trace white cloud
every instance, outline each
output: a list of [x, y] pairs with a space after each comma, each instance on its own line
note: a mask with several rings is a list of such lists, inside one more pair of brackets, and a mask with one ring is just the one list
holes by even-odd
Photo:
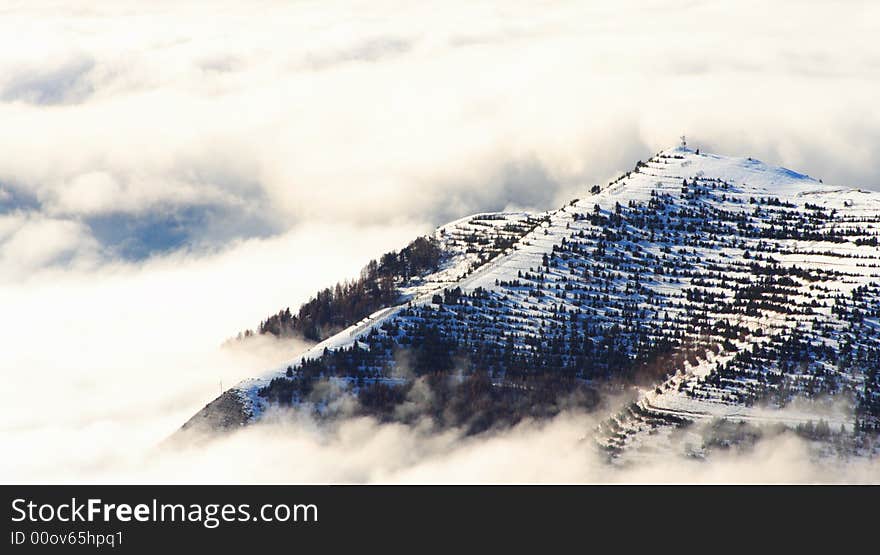
[[221, 342], [284, 306], [296, 306], [320, 288], [356, 275], [367, 258], [401, 246], [424, 229], [413, 227], [355, 228], [342, 224], [335, 226], [307, 227], [275, 238], [243, 241], [217, 253], [165, 255], [141, 264], [116, 263], [87, 268], [49, 268], [0, 287], [0, 304], [3, 308], [3, 348], [0, 352], [0, 375], [3, 381], [4, 401], [0, 406], [0, 442], [17, 452], [0, 463], [0, 473], [6, 480], [85, 475], [108, 460], [126, 456], [142, 457], [215, 396], [222, 380], [225, 388], [294, 356], [303, 346], [293, 341], [269, 342], [257, 349], [221, 349]]
[[101, 171], [93, 171], [75, 176], [68, 185], [58, 190], [58, 197], [57, 201], [59, 210], [63, 212], [82, 213], [88, 214], [107, 211], [116, 206], [115, 202], [121, 194], [119, 185], [111, 175]]
[[0, 281], [12, 278], [21, 278], [50, 264], [74, 260], [81, 264], [96, 258], [99, 247], [83, 224], [72, 221], [48, 218], [40, 216], [26, 216], [18, 212], [4, 216], [0, 215]]
[[[509, 429], [468, 437], [456, 430], [436, 431], [425, 423], [415, 425], [381, 424], [370, 418], [351, 418], [322, 426], [304, 416], [287, 414], [211, 441], [149, 449], [125, 448], [110, 443], [113, 431], [94, 427], [72, 439], [59, 433], [55, 445], [63, 449], [87, 438], [94, 449], [66, 457], [62, 468], [57, 460], [29, 467], [12, 478], [36, 477], [47, 482], [250, 483], [656, 483], [875, 483], [880, 460], [863, 458], [815, 458], [810, 445], [790, 434], [760, 440], [751, 448], [716, 452], [701, 461], [660, 451], [651, 458], [622, 465], [609, 463], [593, 446], [589, 437], [597, 422], [595, 415], [566, 411], [555, 418], [541, 422], [527, 421]], [[38, 444], [31, 447], [38, 451], [46, 448]]]
[[[336, 2], [303, 5], [267, 2], [258, 9], [234, 4], [160, 3], [133, 13], [124, 6], [98, 10], [91, 5], [21, 6], [2, 17], [0, 73], [32, 95], [79, 99], [51, 107], [10, 97], [0, 105], [0, 179], [32, 192], [52, 210], [87, 214], [110, 207], [131, 213], [168, 205], [214, 204], [260, 208], [287, 222], [333, 217], [370, 222], [417, 217], [437, 224], [451, 210], [467, 212], [519, 202], [500, 179], [510, 165], [537, 164], [548, 178], [528, 201], [545, 209], [561, 202], [580, 186], [604, 180], [686, 132], [709, 148], [781, 162], [831, 181], [880, 189], [876, 167], [880, 54], [876, 5], [864, 2], [822, 3], [698, 3], [668, 0], [646, 3], [551, 2], [547, 4], [476, 2], [430, 6]], [[117, 184], [77, 199], [78, 178], [103, 172]], [[14, 29], [33, 22], [31, 42], [11, 44]], [[51, 77], [72, 67], [83, 68], [74, 79]], [[23, 73], [47, 78], [16, 78]]]
[[[588, 185], [606, 180], [685, 133], [706, 149], [761, 158], [838, 183], [880, 189], [880, 74], [880, 6], [871, 2], [657, 2], [535, 2], [359, 3], [116, 2], [98, 7], [92, 2], [31, 2], [4, 9], [0, 19], [0, 298], [5, 326], [0, 372], [10, 392], [0, 410], [3, 445], [15, 445], [20, 456], [0, 462], [3, 476], [41, 478], [68, 470], [91, 477], [132, 470], [131, 463], [211, 397], [220, 378], [226, 383], [263, 368], [277, 353], [265, 357], [219, 352], [218, 342], [281, 306], [295, 305], [318, 287], [354, 274], [365, 261], [438, 223], [473, 211], [512, 206], [547, 208], [561, 204]], [[195, 246], [135, 264], [114, 260], [87, 222], [108, 212], [135, 215], [212, 205], [262, 219], [283, 232], [274, 238], [225, 243], [224, 221], [210, 221], [189, 235], [221, 237], [205, 251]], [[503, 437], [472, 449], [444, 436], [423, 443], [408, 430], [381, 429], [376, 441], [357, 448], [380, 453], [389, 437], [432, 454], [372, 473], [366, 464], [326, 476], [314, 469], [313, 479], [418, 480], [430, 475], [455, 479], [462, 468], [525, 480], [534, 475], [497, 466], [478, 467], [487, 450], [520, 456], [521, 443]], [[314, 450], [309, 437], [288, 439], [325, 462], [350, 448], [347, 441]], [[580, 461], [570, 442], [575, 424], [556, 422], [565, 460]], [[557, 479], [593, 479], [544, 461]], [[188, 467], [171, 462], [162, 469], [188, 477]], [[50, 445], [63, 455], [45, 462]]]

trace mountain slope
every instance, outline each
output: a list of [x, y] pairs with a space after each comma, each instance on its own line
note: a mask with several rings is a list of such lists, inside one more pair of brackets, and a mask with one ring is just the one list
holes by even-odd
[[[398, 419], [407, 407], [477, 432], [497, 422], [561, 411], [564, 395], [578, 392], [580, 401], [629, 384], [641, 385], [636, 401], [601, 427], [598, 444], [615, 454], [640, 443], [645, 434], [699, 420], [721, 418], [741, 422], [779, 422], [793, 427], [820, 418], [849, 432], [877, 430], [880, 413], [880, 194], [826, 185], [807, 176], [759, 162], [678, 148], [661, 152], [618, 179], [557, 210], [540, 214], [480, 214], [445, 225], [434, 233], [444, 255], [436, 273], [395, 278], [398, 300], [329, 338], [281, 368], [242, 383], [225, 394], [222, 413], [229, 413], [229, 398], [236, 399], [239, 417], [218, 420], [237, 423], [255, 420], [274, 405], [308, 405], [325, 414], [335, 404], [320, 382], [357, 399], [364, 411]], [[211, 404], [184, 427], [216, 421], [217, 404]], [[417, 395], [423, 382], [429, 384], [429, 402]], [[811, 400], [793, 409], [792, 399]]]

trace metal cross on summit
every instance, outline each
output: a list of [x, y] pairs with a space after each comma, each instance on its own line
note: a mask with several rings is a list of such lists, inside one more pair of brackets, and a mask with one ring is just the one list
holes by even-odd
[[686, 148], [687, 146], [686, 137], [687, 136], [683, 135], [680, 137], [681, 141], [681, 146], [682, 148]]

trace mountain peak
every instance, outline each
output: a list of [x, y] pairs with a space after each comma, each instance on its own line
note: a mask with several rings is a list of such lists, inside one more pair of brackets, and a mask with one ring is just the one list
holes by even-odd
[[[645, 440], [645, 432], [661, 427], [667, 431], [704, 418], [800, 426], [820, 414], [837, 429], [880, 429], [880, 195], [826, 185], [808, 176], [749, 158], [728, 157], [681, 146], [659, 152], [618, 178], [559, 209], [537, 214], [524, 212], [479, 214], [457, 220], [366, 267], [359, 283], [329, 291], [285, 317], [289, 330], [306, 321], [313, 330], [332, 329], [322, 342], [284, 366], [239, 386], [201, 416], [202, 421], [235, 423], [257, 419], [270, 407], [309, 403], [323, 411], [337, 402], [316, 398], [315, 381], [331, 380], [334, 387], [320, 388], [355, 397], [364, 413], [387, 418], [406, 418], [413, 388], [441, 388], [426, 398], [450, 400], [446, 406], [431, 401], [417, 411], [450, 426], [487, 426], [558, 412], [557, 395], [576, 395], [593, 401], [623, 385], [638, 390], [638, 401], [603, 427], [601, 446], [616, 453]], [[793, 399], [808, 398], [809, 410], [789, 411]], [[842, 405], [855, 406], [856, 418], [834, 408]], [[227, 418], [230, 405], [240, 407], [240, 417]], [[486, 408], [478, 418], [473, 407]]]
[[634, 169], [625, 173], [607, 185], [593, 187], [590, 192], [596, 196], [584, 201], [600, 202], [613, 199], [614, 202], [647, 202], [653, 194], [662, 193], [671, 194], [681, 189], [683, 182], [701, 181], [722, 183], [732, 197], [770, 196], [788, 199], [793, 199], [808, 196], [840, 206], [854, 202], [867, 202], [872, 205], [878, 201], [878, 195], [861, 195], [854, 199], [852, 195], [861, 191], [854, 189], [830, 185], [807, 175], [783, 167], [771, 165], [751, 157], [736, 157], [707, 152], [701, 149], [679, 145], [658, 152], [646, 161], [640, 161]]

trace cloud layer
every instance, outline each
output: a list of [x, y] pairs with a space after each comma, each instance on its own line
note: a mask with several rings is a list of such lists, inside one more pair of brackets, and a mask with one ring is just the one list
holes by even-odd
[[[301, 302], [315, 289], [356, 273], [365, 261], [447, 220], [485, 209], [554, 207], [676, 141], [681, 132], [706, 149], [761, 158], [838, 183], [880, 189], [880, 41], [880, 8], [873, 2], [700, 2], [675, 0], [596, 2], [451, 2], [447, 3], [331, 2], [116, 2], [98, 7], [92, 2], [27, 2], [0, 11], [0, 299], [5, 325], [0, 367], [4, 385], [0, 438], [18, 454], [0, 462], [3, 479], [193, 478], [187, 466], [195, 455], [221, 479], [250, 481], [248, 460], [228, 456], [257, 440], [275, 457], [313, 458], [305, 467], [253, 468], [253, 479], [405, 481], [426, 479], [571, 480], [626, 479], [604, 476], [575, 445], [580, 416], [523, 428], [480, 444], [357, 420], [331, 438], [256, 429], [207, 450], [142, 467], [153, 446], [211, 398], [220, 380], [227, 384], [292, 354], [299, 345], [268, 345], [257, 353], [220, 351], [219, 342], [274, 310]], [[392, 443], [417, 455], [381, 463], [376, 456]], [[360, 455], [328, 475], [316, 469], [349, 453]], [[549, 459], [528, 459], [527, 445], [545, 440]], [[504, 457], [529, 461], [519, 469], [504, 468]], [[809, 469], [791, 479], [814, 479]]]
[[[216, 245], [235, 237], [267, 236], [307, 222], [337, 219], [360, 223], [415, 221], [436, 224], [469, 212], [516, 206], [548, 208], [677, 140], [684, 131], [705, 148], [782, 163], [833, 182], [880, 189], [876, 160], [880, 149], [880, 48], [877, 41], [879, 8], [872, 2], [690, 2], [666, 0], [651, 2], [469, 2], [402, 6], [397, 2], [241, 3], [118, 3], [98, 9], [91, 2], [28, 3], [6, 10], [0, 18], [0, 188], [6, 192], [5, 212], [36, 211], [44, 218], [81, 224], [86, 257], [94, 254], [89, 235], [102, 247], [101, 256], [139, 258], [189, 245]], [[145, 222], [179, 222], [179, 234], [155, 235]], [[110, 217], [126, 237], [109, 236], [100, 226]]]
[[149, 458], [150, 451], [216, 395], [222, 382], [224, 389], [295, 356], [305, 345], [293, 341], [249, 343], [247, 349], [221, 348], [221, 342], [281, 307], [302, 302], [318, 288], [357, 274], [364, 258], [392, 249], [420, 230], [413, 228], [337, 226], [303, 227], [300, 231], [269, 239], [252, 239], [216, 253], [173, 253], [140, 263], [118, 262], [93, 268], [70, 267], [43, 271], [22, 282], [0, 286], [0, 304], [3, 308], [3, 347], [0, 359], [4, 403], [0, 404], [0, 443], [16, 454], [0, 461], [0, 475], [6, 481], [55, 479], [61, 481], [100, 475], [97, 471], [118, 458]]

